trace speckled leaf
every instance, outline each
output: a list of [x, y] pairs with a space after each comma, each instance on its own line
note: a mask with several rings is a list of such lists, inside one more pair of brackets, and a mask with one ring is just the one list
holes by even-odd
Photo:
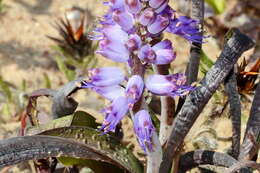
[[96, 123], [96, 119], [93, 116], [86, 112], [82, 111], [78, 111], [74, 113], [71, 123], [71, 126], [81, 126], [90, 127], [95, 129], [101, 124]]
[[98, 131], [94, 129], [86, 127], [80, 127], [72, 126], [70, 127], [66, 127], [49, 130], [41, 133], [39, 134], [41, 135], [58, 136], [64, 138], [71, 139], [78, 142], [83, 143], [97, 153], [98, 153], [105, 156], [110, 158], [116, 165], [129, 171], [129, 172], [136, 173], [142, 173], [143, 169], [141, 164], [138, 160], [132, 153], [131, 151], [126, 148], [117, 140], [113, 137], [112, 137], [107, 134], [103, 135]]
[[61, 127], [78, 126], [82, 126], [96, 128], [99, 124], [95, 122], [95, 118], [88, 113], [83, 111], [77, 111], [72, 115], [65, 116], [54, 120], [53, 120], [47, 124], [43, 124], [38, 126], [31, 126], [26, 128], [25, 133], [27, 135], [34, 135], [41, 132], [52, 129]]

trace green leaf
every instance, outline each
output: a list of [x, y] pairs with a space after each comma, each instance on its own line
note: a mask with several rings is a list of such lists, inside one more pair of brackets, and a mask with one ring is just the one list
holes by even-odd
[[201, 55], [200, 59], [201, 57], [201, 62], [206, 65], [207, 68], [211, 68], [214, 64], [214, 62], [207, 56], [203, 50], [202, 50]]
[[217, 14], [220, 14], [224, 12], [226, 4], [226, 1], [224, 0], [206, 0], [207, 3], [214, 9]]
[[76, 113], [75, 111], [73, 118], [72, 116], [71, 126], [80, 126], [91, 127], [95, 129], [101, 124], [96, 123], [96, 119], [91, 115], [90, 114], [83, 111], [77, 111]]
[[70, 127], [66, 127], [48, 130], [39, 134], [40, 135], [58, 136], [64, 138], [71, 139], [78, 142], [83, 143], [89, 148], [93, 150], [94, 152], [107, 157], [116, 165], [133, 173], [143, 173], [143, 168], [140, 162], [139, 161], [133, 154], [130, 150], [125, 147], [115, 138], [107, 134], [101, 135], [101, 132], [98, 131], [94, 129], [86, 127], [80, 127], [72, 126]]
[[45, 87], [43, 88], [51, 88], [51, 82], [47, 73], [43, 73], [44, 85]]
[[12, 93], [7, 83], [3, 80], [2, 76], [0, 76], [0, 88], [6, 96], [9, 102], [12, 102]]
[[201, 52], [200, 60], [200, 64], [199, 68], [201, 72], [205, 75], [207, 73], [208, 69], [210, 69], [214, 64], [214, 62], [207, 56], [203, 50]]
[[65, 74], [66, 78], [70, 81], [75, 79], [76, 73], [75, 71], [68, 69], [65, 63], [61, 57], [59, 56], [55, 56], [55, 60], [57, 64], [60, 71]]

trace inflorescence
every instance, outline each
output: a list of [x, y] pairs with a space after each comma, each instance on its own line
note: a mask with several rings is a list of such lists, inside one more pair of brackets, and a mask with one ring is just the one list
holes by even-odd
[[[99, 41], [99, 49], [97, 53], [113, 61], [117, 62], [126, 63], [130, 68], [134, 68], [133, 58], [137, 58], [142, 64], [155, 66], [159, 65], [169, 64], [177, 57], [171, 41], [167, 39], [162, 40], [162, 32], [169, 32], [181, 36], [191, 42], [201, 42], [202, 39], [201, 32], [198, 28], [198, 22], [194, 20], [184, 16], [177, 17], [176, 13], [168, 4], [168, 0], [111, 0], [104, 3], [109, 9], [100, 22], [100, 27], [95, 29], [96, 34], [91, 38]], [[101, 111], [105, 115], [101, 129], [106, 133], [115, 130], [117, 125], [128, 112], [133, 110], [134, 105], [141, 99], [144, 91], [146, 90], [156, 95], [173, 97], [186, 95], [189, 91], [195, 88], [191, 86], [185, 85], [186, 81], [185, 75], [177, 73], [178, 74], [163, 75], [157, 74], [145, 76], [144, 74], [137, 74], [132, 72], [131, 76], [128, 79], [118, 67], [105, 67], [103, 68], [90, 69], [88, 72], [88, 79], [84, 81], [82, 87], [95, 91], [111, 101], [110, 105]], [[152, 151], [153, 146], [152, 137], [155, 130], [148, 112], [143, 107], [137, 111], [133, 117], [134, 129], [140, 144], [144, 151]], [[125, 87], [122, 86], [124, 81], [128, 81]]]

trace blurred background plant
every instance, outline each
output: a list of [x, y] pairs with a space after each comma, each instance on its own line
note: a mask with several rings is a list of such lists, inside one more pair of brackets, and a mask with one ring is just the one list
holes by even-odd
[[72, 80], [84, 74], [86, 69], [95, 67], [97, 63], [97, 59], [94, 53], [97, 48], [97, 42], [93, 41], [88, 38], [88, 34], [92, 31], [94, 24], [94, 18], [89, 10], [84, 10], [77, 7], [73, 7], [65, 12], [65, 19], [60, 19], [56, 23], [54, 27], [58, 32], [60, 38], [56, 38], [51, 36], [47, 36], [57, 44], [52, 47], [60, 54], [55, 56], [55, 60], [61, 72], [63, 72], [68, 80]]

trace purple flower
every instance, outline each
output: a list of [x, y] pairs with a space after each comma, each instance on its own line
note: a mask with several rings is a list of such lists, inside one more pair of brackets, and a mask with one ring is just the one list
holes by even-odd
[[133, 75], [129, 80], [126, 87], [126, 96], [128, 99], [130, 106], [134, 106], [132, 105], [137, 102], [140, 98], [143, 92], [144, 86], [144, 84], [142, 78], [138, 75]]
[[96, 52], [107, 58], [117, 62], [127, 62], [129, 59], [130, 53], [141, 46], [141, 40], [139, 36], [135, 34], [136, 35], [129, 35], [124, 31], [123, 31], [119, 25], [106, 25], [105, 27], [104, 25], [102, 32], [104, 36], [102, 37], [104, 37], [102, 41], [100, 41], [99, 45], [100, 49]]
[[175, 58], [176, 57], [176, 53], [173, 50], [173, 48], [170, 40], [165, 40], [158, 43], [152, 47], [149, 45], [148, 44], [143, 46], [139, 51], [138, 53], [138, 57], [142, 60], [149, 63], [156, 64], [168, 64], [172, 62]]
[[88, 79], [82, 82], [82, 88], [86, 88], [101, 87], [109, 86], [113, 85], [117, 85], [122, 82], [125, 78], [123, 73], [119, 68], [115, 67], [105, 67], [101, 68], [96, 68], [88, 70]]
[[[166, 9], [169, 8], [168, 1], [169, 3], [169, 0], [165, 0], [163, 4], [158, 8], [154, 11], [157, 13], [160, 13]], [[174, 10], [170, 8], [173, 12]], [[169, 16], [170, 16], [170, 15], [169, 14]]]
[[134, 26], [134, 19], [132, 15], [126, 11], [115, 10], [113, 13], [113, 18], [114, 22], [115, 22], [119, 25], [121, 26], [124, 31], [128, 31], [132, 29]]
[[166, 0], [149, 0], [149, 6], [155, 9], [159, 8], [163, 5], [165, 4], [165, 1], [168, 5], [168, 1]]
[[113, 101], [111, 105], [107, 107], [102, 111], [105, 115], [104, 122], [103, 120], [102, 126], [100, 130], [104, 130], [104, 133], [106, 133], [110, 131], [114, 131], [117, 124], [121, 121], [128, 111], [129, 107], [128, 103], [128, 99], [126, 97], [122, 96], [121, 96], [119, 97], [118, 97], [114, 100]]
[[198, 27], [198, 21], [192, 19], [185, 16], [179, 16], [181, 17], [176, 17], [170, 20], [170, 23], [168, 28], [167, 29], [168, 32], [178, 35], [182, 36], [182, 37], [191, 42], [195, 42], [202, 43], [202, 37], [201, 32]]
[[179, 96], [183, 96], [187, 94], [190, 91], [194, 89], [194, 87], [185, 85], [186, 81], [186, 78], [184, 74], [175, 73], [177, 74], [167, 75], [152, 75], [147, 78], [146, 83], [146, 88], [153, 93], [159, 95], [167, 95], [172, 97]]
[[136, 34], [132, 35], [130, 35], [128, 40], [126, 41], [125, 45], [128, 50], [129, 51], [131, 52], [137, 50], [141, 47], [142, 42], [140, 37]]
[[170, 19], [168, 15], [164, 14], [160, 14], [158, 15], [157, 15], [153, 23], [147, 26], [147, 31], [148, 29], [149, 33], [153, 34], [157, 34], [161, 32], [166, 29], [170, 22]]
[[125, 94], [125, 89], [118, 85], [112, 85], [114, 86], [100, 87], [93, 87], [92, 90], [93, 90], [107, 99], [112, 101], [116, 99], [116, 98], [120, 96], [124, 96]]
[[139, 18], [138, 18], [140, 23], [145, 26], [149, 25], [154, 21], [155, 17], [155, 13], [153, 9], [151, 8], [147, 8], [140, 14]]
[[134, 125], [134, 129], [136, 136], [137, 134], [138, 141], [143, 150], [146, 152], [147, 149], [151, 151], [152, 149], [153, 144], [152, 141], [152, 136], [155, 131], [155, 129], [152, 123], [149, 113], [145, 110], [141, 110], [135, 114], [134, 117], [134, 121], [133, 119]]
[[134, 14], [136, 14], [140, 12], [142, 8], [142, 5], [140, 1], [138, 0], [125, 0], [127, 10], [131, 13]]

